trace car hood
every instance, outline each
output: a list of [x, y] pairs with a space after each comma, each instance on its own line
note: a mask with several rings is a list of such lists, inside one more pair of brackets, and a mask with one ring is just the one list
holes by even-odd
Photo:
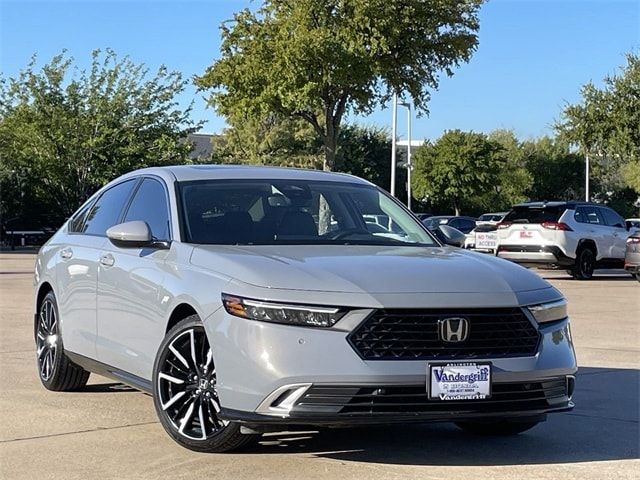
[[191, 263], [198, 267], [217, 272], [241, 282], [256, 286], [276, 289], [352, 293], [490, 293], [519, 292], [550, 288], [549, 284], [537, 275], [513, 263], [487, 255], [449, 247], [380, 246], [302, 245], [270, 246], [212, 246], [195, 246], [191, 256]]

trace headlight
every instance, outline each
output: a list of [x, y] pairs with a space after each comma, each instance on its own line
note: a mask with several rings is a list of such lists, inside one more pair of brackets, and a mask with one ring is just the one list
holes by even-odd
[[567, 317], [567, 303], [565, 299], [556, 301], [527, 307], [538, 323], [543, 323], [561, 320]]
[[222, 301], [226, 311], [231, 315], [243, 318], [274, 323], [313, 327], [331, 327], [347, 312], [343, 309], [338, 308], [274, 303], [248, 299], [222, 293]]

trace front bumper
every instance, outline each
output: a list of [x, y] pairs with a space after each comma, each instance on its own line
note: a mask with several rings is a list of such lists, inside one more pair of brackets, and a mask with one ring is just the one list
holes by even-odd
[[457, 421], [467, 419], [543, 417], [548, 413], [567, 411], [573, 408], [571, 397], [575, 383], [575, 377], [567, 376], [536, 382], [522, 382], [494, 384], [491, 398], [484, 400], [448, 401], [428, 400], [424, 385], [397, 386], [317, 385], [307, 386], [304, 394], [297, 399], [290, 412], [277, 416], [261, 412], [246, 412], [223, 408], [221, 414], [224, 419], [250, 425], [323, 425], [332, 426], [419, 422]]
[[575, 259], [568, 257], [558, 246], [530, 245], [506, 245], [500, 244], [496, 255], [501, 258], [525, 265], [546, 265], [569, 266], [575, 264]]
[[[536, 416], [572, 408], [570, 380], [577, 370], [568, 319], [540, 328], [541, 338], [536, 355], [524, 357], [477, 359], [492, 362], [492, 380], [494, 391], [514, 389], [524, 391], [522, 398], [494, 397], [483, 404], [477, 401], [455, 402], [426, 401], [426, 380], [429, 360], [363, 360], [349, 344], [347, 336], [372, 311], [368, 309], [353, 310], [332, 329], [316, 329], [265, 323], [233, 317], [220, 309], [204, 322], [214, 353], [217, 375], [217, 389], [222, 408], [221, 417], [251, 425], [274, 424], [295, 424], [332, 425], [427, 421], [448, 421], [468, 418]], [[550, 383], [553, 388], [548, 392], [540, 385]], [[527, 392], [536, 390], [539, 397], [531, 398]]]

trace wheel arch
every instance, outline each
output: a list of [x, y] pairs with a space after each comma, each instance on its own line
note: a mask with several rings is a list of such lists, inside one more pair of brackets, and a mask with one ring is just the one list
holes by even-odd
[[182, 302], [177, 305], [172, 311], [167, 322], [165, 330], [165, 334], [169, 332], [177, 323], [186, 318], [192, 315], [199, 315], [197, 311], [191, 304], [186, 302]]
[[576, 255], [581, 249], [586, 248], [590, 248], [594, 253], [597, 258], [598, 254], [598, 251], [596, 243], [593, 239], [580, 239], [577, 246], [576, 251]]
[[35, 311], [37, 312], [38, 309], [45, 296], [50, 292], [54, 292], [53, 286], [47, 281], [43, 281], [39, 286], [37, 292], [36, 298]]

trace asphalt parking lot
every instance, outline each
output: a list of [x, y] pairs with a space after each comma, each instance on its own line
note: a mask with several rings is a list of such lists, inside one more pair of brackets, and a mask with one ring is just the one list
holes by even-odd
[[86, 391], [78, 393], [52, 393], [41, 387], [36, 373], [31, 316], [33, 254], [0, 254], [0, 478], [5, 479], [210, 478], [247, 479], [413, 479], [449, 478], [458, 479], [625, 479], [640, 478], [639, 388], [640, 384], [640, 283], [625, 274], [601, 274], [587, 282], [574, 281], [562, 272], [539, 272], [568, 297], [580, 370], [574, 400], [577, 406], [573, 412], [554, 416], [530, 432], [513, 438], [478, 438], [463, 433], [448, 424], [379, 427], [366, 429], [283, 433], [267, 435], [261, 443], [236, 454], [198, 454], [181, 448], [171, 441], [157, 422], [150, 397], [93, 374]]

